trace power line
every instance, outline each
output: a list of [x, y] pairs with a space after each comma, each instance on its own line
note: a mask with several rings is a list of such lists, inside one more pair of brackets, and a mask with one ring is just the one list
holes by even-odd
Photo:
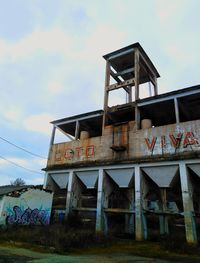
[[2, 156], [0, 156], [0, 158], [16, 166], [26, 170], [30, 172], [40, 174], [44, 174], [40, 172], [39, 172], [35, 170], [30, 169], [16, 163], [10, 160], [9, 160], [6, 158]]
[[8, 143], [13, 146], [26, 152], [34, 156], [38, 157], [42, 159], [48, 159], [44, 157], [29, 151], [15, 144], [4, 138], [0, 136], [0, 139]]

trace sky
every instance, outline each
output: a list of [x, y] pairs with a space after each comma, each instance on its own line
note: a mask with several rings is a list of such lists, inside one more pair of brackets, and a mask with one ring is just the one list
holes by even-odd
[[[0, 185], [9, 184], [17, 178], [23, 178], [27, 184], [43, 184], [44, 172], [40, 170], [45, 167], [52, 127], [50, 121], [90, 111], [102, 109], [103, 105], [105, 62], [102, 56], [108, 53], [136, 42], [140, 43], [154, 64], [161, 76], [158, 80], [159, 94], [199, 84], [200, 72], [200, 34], [199, 30], [200, 20], [199, 12], [200, 0], [81, 0], [0, 0], [0, 137], [45, 158], [43, 159], [29, 154], [0, 139]], [[8, 162], [4, 158], [28, 169], [29, 171]], [[113, 99], [116, 103], [119, 98], [117, 93]]]

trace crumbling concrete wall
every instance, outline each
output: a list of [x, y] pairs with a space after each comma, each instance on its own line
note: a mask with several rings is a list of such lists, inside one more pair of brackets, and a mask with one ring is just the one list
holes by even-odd
[[2, 197], [0, 207], [0, 225], [11, 225], [15, 224], [28, 225], [30, 224], [35, 225], [46, 225], [50, 223], [51, 210], [52, 204], [53, 194], [42, 190], [36, 189], [29, 189], [25, 191], [20, 191], [17, 193], [5, 196]]

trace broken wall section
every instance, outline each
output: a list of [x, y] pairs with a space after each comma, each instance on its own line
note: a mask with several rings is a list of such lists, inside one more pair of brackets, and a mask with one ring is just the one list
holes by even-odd
[[47, 225], [50, 223], [51, 209], [52, 207], [53, 193], [47, 192], [43, 190], [35, 189], [25, 189], [17, 192], [13, 192], [3, 196], [0, 201], [0, 225], [11, 225], [15, 224], [26, 225]]

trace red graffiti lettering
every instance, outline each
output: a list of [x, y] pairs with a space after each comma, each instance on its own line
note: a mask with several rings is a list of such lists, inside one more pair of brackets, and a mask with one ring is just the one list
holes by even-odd
[[166, 147], [166, 143], [165, 136], [161, 136], [161, 146], [162, 148]]
[[197, 138], [196, 140], [192, 132], [187, 132], [184, 139], [183, 143], [183, 147], [185, 147], [185, 148], [189, 145], [199, 144], [198, 143]]
[[72, 160], [74, 156], [74, 151], [71, 149], [69, 148], [65, 150], [65, 157], [64, 155], [65, 159], [70, 160]]
[[87, 146], [86, 151], [86, 155], [87, 157], [91, 157], [95, 155], [94, 145], [90, 145], [92, 146]]
[[84, 150], [84, 148], [82, 147], [77, 147], [76, 150], [76, 154], [79, 159], [83, 154]]
[[62, 153], [61, 151], [57, 151], [55, 154], [55, 160], [57, 161], [61, 161]]
[[157, 137], [153, 137], [152, 141], [150, 142], [148, 138], [145, 138], [145, 142], [148, 148], [148, 151], [149, 149], [152, 153], [157, 139]]
[[171, 142], [174, 148], [179, 148], [182, 136], [182, 134], [180, 131], [175, 137], [173, 133], [168, 134], [170, 135], [169, 136], [171, 140]]

